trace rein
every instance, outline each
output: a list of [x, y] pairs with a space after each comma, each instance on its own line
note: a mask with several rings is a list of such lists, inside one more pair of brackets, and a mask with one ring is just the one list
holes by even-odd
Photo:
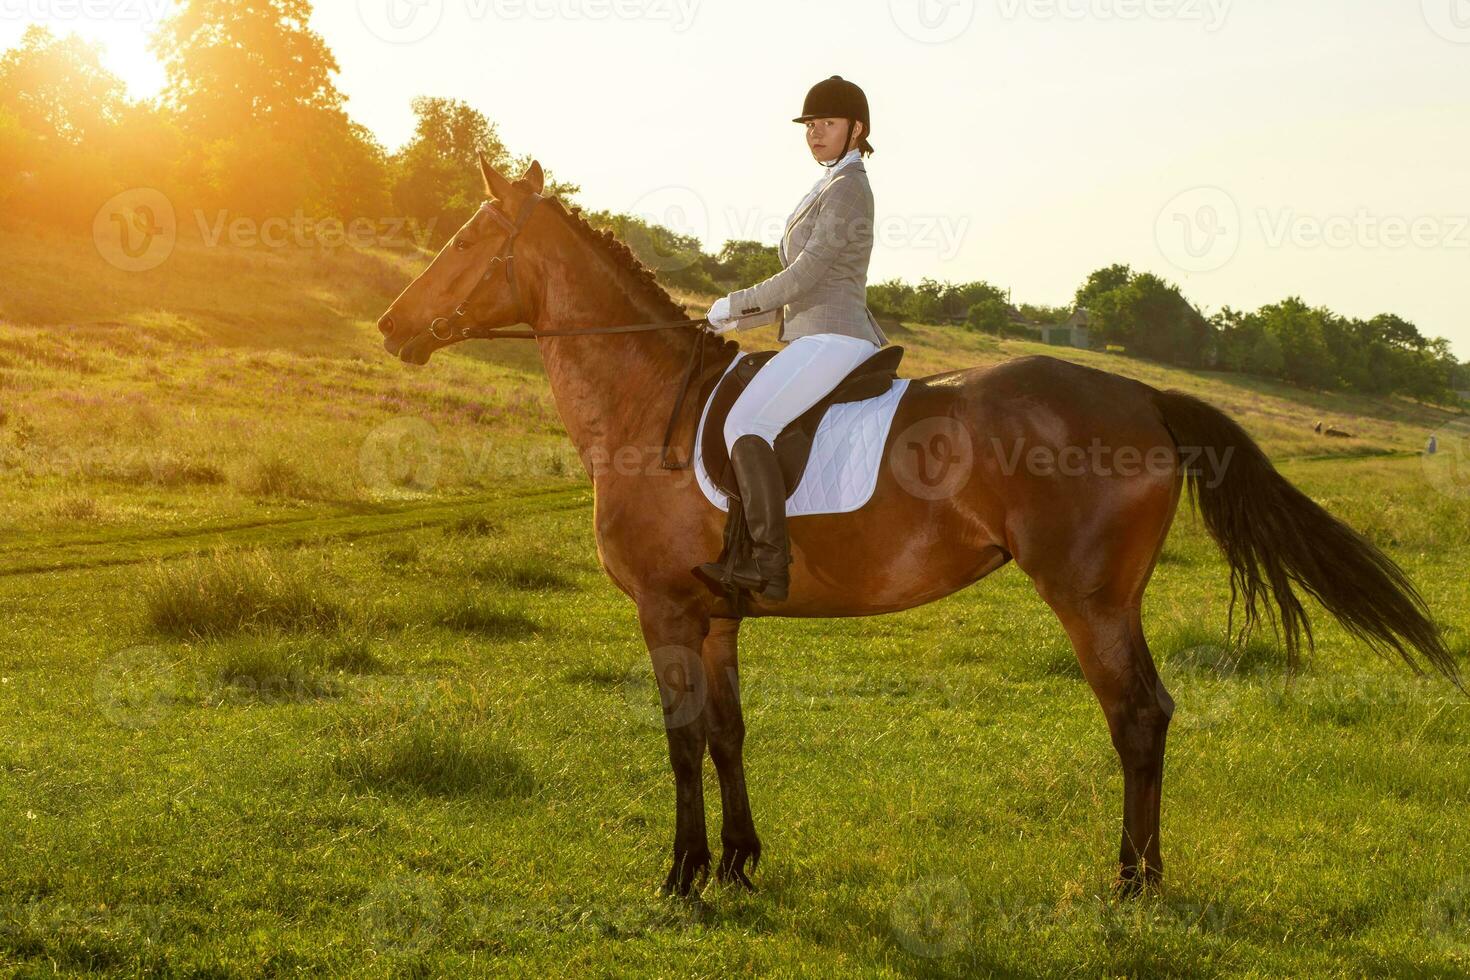
[[[535, 207], [543, 198], [538, 194], [531, 194], [513, 223], [488, 201], [481, 204], [481, 211], [487, 211], [511, 231], [503, 253], [493, 259], [490, 267], [450, 316], [436, 318], [431, 324], [429, 332], [437, 340], [448, 340], [457, 335], [461, 339], [532, 339], [552, 337], [621, 334], [702, 327], [709, 324], [705, 318], [592, 328], [533, 330], [456, 324], [469, 316], [469, 306], [485, 284], [493, 279], [499, 266], [503, 266], [517, 312], [521, 310], [522, 304], [514, 273], [514, 249], [516, 240], [527, 223]], [[694, 445], [692, 440], [688, 459], [681, 463], [670, 460], [669, 455], [673, 433], [694, 378], [703, 376], [705, 341], [709, 332], [701, 329], [686, 365], [678, 393], [661, 443], [660, 468], [667, 470], [685, 470], [692, 465]], [[439, 332], [442, 323], [446, 332]]]

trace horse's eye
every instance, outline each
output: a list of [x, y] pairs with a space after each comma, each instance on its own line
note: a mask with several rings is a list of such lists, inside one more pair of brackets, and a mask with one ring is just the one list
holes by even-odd
[[464, 251], [468, 249], [470, 244], [468, 241], [461, 239], [455, 241], [455, 249], [459, 251]]

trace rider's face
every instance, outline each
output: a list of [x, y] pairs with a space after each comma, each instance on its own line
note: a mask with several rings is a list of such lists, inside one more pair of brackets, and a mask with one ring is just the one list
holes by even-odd
[[829, 162], [838, 158], [857, 145], [863, 131], [862, 123], [854, 122], [851, 140], [844, 147], [843, 140], [847, 133], [848, 119], [829, 117], [809, 120], [806, 124], [806, 139], [813, 156], [818, 162]]

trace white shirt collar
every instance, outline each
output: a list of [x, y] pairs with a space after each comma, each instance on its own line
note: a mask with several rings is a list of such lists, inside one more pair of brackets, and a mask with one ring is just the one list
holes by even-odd
[[827, 169], [826, 179], [830, 180], [839, 170], [861, 159], [861, 150], [855, 147], [846, 154], [831, 167]]

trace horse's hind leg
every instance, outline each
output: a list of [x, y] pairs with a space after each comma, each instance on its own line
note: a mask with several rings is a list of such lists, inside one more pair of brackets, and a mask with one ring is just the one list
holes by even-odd
[[1160, 852], [1160, 808], [1166, 735], [1174, 704], [1157, 673], [1143, 633], [1139, 609], [1136, 604], [1114, 604], [1099, 595], [1074, 602], [1044, 593], [1070, 636], [1081, 667], [1104, 712], [1124, 774], [1124, 806], [1119, 888], [1128, 895], [1161, 881], [1163, 867]]
[[754, 889], [746, 873], [747, 861], [753, 871], [758, 862], [761, 848], [750, 809], [743, 766], [743, 742], [745, 732], [739, 690], [737, 644], [740, 619], [713, 619], [702, 650], [708, 689], [706, 728], [709, 750], [719, 776], [723, 815], [721, 836], [723, 849], [717, 872], [720, 881], [735, 881]]

